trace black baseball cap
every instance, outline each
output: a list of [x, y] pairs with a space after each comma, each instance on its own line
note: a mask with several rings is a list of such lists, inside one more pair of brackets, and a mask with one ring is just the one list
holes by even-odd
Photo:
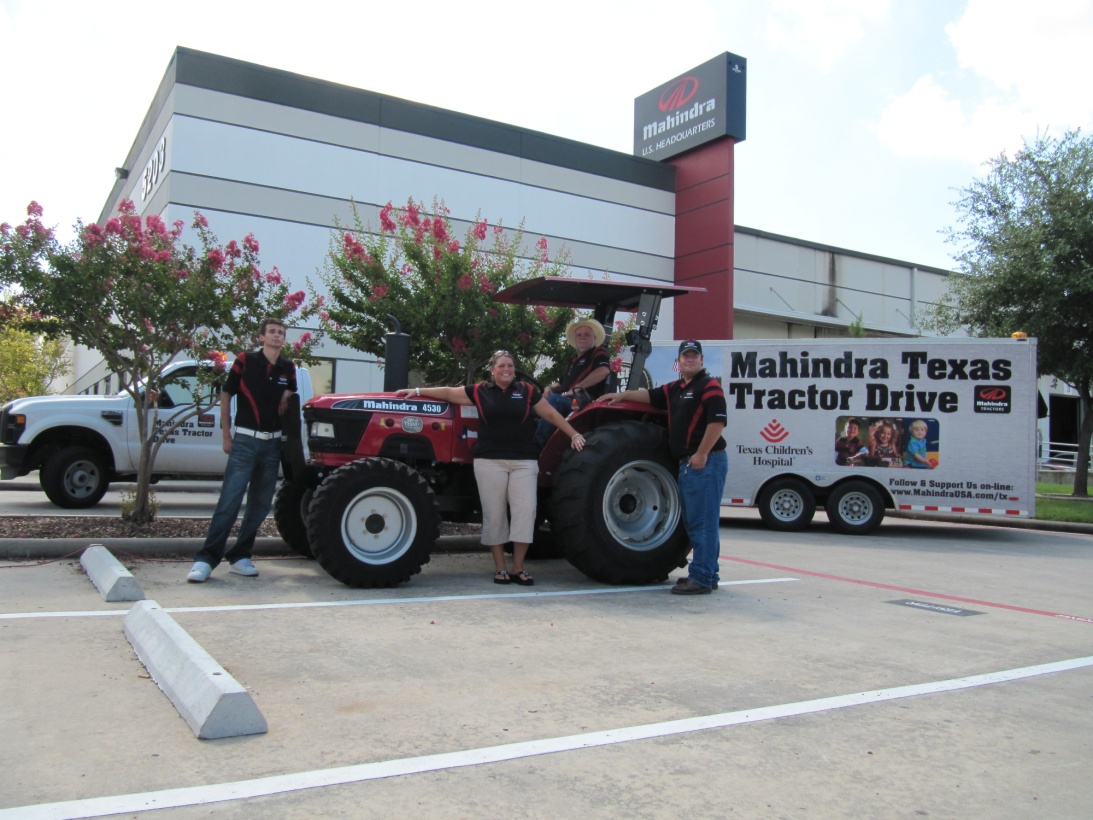
[[702, 347], [699, 341], [692, 339], [688, 339], [681, 342], [679, 346], [678, 355], [682, 355], [686, 352], [690, 351], [694, 351], [701, 355], [702, 353]]

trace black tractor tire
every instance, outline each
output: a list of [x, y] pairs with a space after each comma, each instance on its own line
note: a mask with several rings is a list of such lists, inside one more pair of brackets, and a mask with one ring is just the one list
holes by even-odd
[[294, 552], [305, 558], [313, 559], [314, 555], [309, 542], [306, 521], [307, 513], [313, 493], [312, 489], [287, 480], [281, 483], [274, 499], [273, 508], [273, 516], [278, 531], [282, 538]]
[[80, 445], [75, 445], [62, 448], [48, 458], [40, 471], [40, 485], [51, 502], [57, 506], [68, 509], [79, 509], [93, 507], [104, 497], [109, 485], [109, 478], [106, 466], [106, 459], [98, 449]]
[[582, 451], [568, 451], [557, 473], [553, 498], [552, 527], [564, 545], [565, 557], [580, 571], [597, 582], [619, 585], [640, 585], [664, 581], [672, 570], [685, 565], [690, 545], [683, 526], [677, 478], [679, 461], [669, 454], [666, 430], [658, 425], [634, 421], [611, 423], [586, 434], [587, 442]]
[[769, 528], [780, 531], [795, 531], [805, 529], [811, 523], [816, 511], [816, 499], [809, 485], [797, 478], [785, 477], [772, 480], [765, 485], [759, 495], [757, 503], [762, 520]]
[[422, 476], [405, 464], [384, 458], [368, 458], [350, 463], [332, 472], [314, 492], [307, 516], [308, 539], [316, 560], [332, 577], [348, 586], [366, 588], [390, 587], [409, 581], [430, 559], [430, 553], [439, 537], [440, 512], [434, 493]]
[[825, 511], [832, 526], [841, 533], [852, 535], [866, 535], [876, 530], [883, 519], [885, 512], [884, 500], [880, 491], [873, 485], [867, 482], [856, 480], [850, 480], [836, 486], [824, 502]]

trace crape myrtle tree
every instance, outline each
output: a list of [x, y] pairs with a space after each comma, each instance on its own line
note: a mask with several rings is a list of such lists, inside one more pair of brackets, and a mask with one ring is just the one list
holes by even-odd
[[[141, 447], [136, 494], [128, 518], [142, 524], [154, 518], [149, 489], [155, 457], [167, 437], [188, 419], [209, 409], [219, 398], [215, 389], [237, 352], [256, 346], [259, 322], [266, 316], [283, 320], [289, 328], [321, 312], [321, 299], [307, 305], [304, 291], [292, 292], [276, 268], [264, 273], [259, 267], [259, 245], [252, 234], [221, 247], [203, 215], [195, 212], [192, 226], [199, 241], [197, 248], [181, 242], [184, 222], [178, 221], [169, 229], [158, 215], [138, 216], [132, 202], [124, 199], [117, 215], [103, 225], [76, 223], [74, 240], [64, 246], [42, 222], [43, 209], [32, 201], [26, 221], [16, 226], [0, 224], [0, 287], [13, 288], [16, 305], [43, 318], [51, 329], [101, 354], [109, 371], [117, 375], [120, 390], [128, 394], [143, 411], [136, 414]], [[179, 357], [203, 361], [189, 412], [159, 411], [164, 369]], [[304, 333], [283, 354], [306, 363], [322, 334], [322, 319], [316, 334]]]
[[529, 258], [524, 256], [523, 227], [508, 233], [500, 223], [490, 227], [485, 219], [477, 219], [461, 240], [455, 237], [447, 208], [435, 199], [430, 213], [410, 198], [404, 208], [395, 208], [389, 201], [381, 210], [379, 231], [366, 227], [353, 206], [353, 228], [336, 231], [326, 267], [320, 275], [330, 296], [327, 306], [330, 337], [347, 346], [380, 357], [384, 355], [384, 336], [391, 328], [387, 315], [394, 316], [411, 339], [410, 367], [421, 385], [470, 384], [483, 377], [483, 368], [496, 350], [504, 349], [516, 355], [518, 366], [545, 383], [569, 361], [563, 330], [575, 314], [567, 308], [501, 304], [492, 300], [495, 292], [529, 277], [569, 275], [565, 252], [550, 259], [546, 237], [539, 239]]
[[[23, 397], [48, 394], [52, 381], [68, 373], [70, 367], [64, 340], [51, 333], [43, 332], [39, 318], [31, 316], [9, 300], [0, 300], [0, 403]], [[39, 325], [37, 332], [27, 329], [29, 323]]]
[[954, 204], [959, 213], [959, 226], [947, 230], [947, 239], [962, 248], [957, 256], [958, 272], [951, 277], [949, 292], [927, 317], [927, 324], [944, 333], [960, 327], [977, 336], [1007, 336], [1020, 330], [1038, 339], [1039, 372], [1052, 375], [1073, 387], [1079, 396], [1082, 416], [1078, 440], [1074, 496], [1087, 496], [1090, 443], [1093, 432], [1093, 200], [1093, 139], [1073, 130], [1057, 139], [1039, 135], [1011, 158], [1004, 153], [988, 162], [988, 173], [965, 188]]

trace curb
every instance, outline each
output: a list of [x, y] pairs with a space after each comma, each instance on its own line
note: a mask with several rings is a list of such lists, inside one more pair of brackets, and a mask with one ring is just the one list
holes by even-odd
[[[203, 538], [132, 538], [96, 539], [90, 537], [50, 539], [32, 538], [0, 539], [0, 560], [52, 560], [77, 556], [91, 545], [103, 545], [116, 556], [191, 560], [203, 544]], [[439, 537], [433, 553], [464, 553], [485, 551], [478, 535], [451, 535]], [[254, 556], [300, 558], [280, 537], [261, 537], [256, 539], [253, 552]]]
[[1013, 528], [1020, 529], [1078, 534], [1093, 535], [1093, 524], [1051, 521], [1000, 516], [953, 514], [937, 514], [917, 512], [887, 511], [886, 518], [898, 518], [945, 523]]

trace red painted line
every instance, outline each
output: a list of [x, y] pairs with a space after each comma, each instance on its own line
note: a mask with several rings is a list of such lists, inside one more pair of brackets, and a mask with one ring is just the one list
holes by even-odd
[[856, 584], [905, 593], [961, 602], [975, 605], [1040, 615], [1093, 624], [1093, 618], [1072, 615], [975, 599], [892, 585], [777, 565], [742, 558], [721, 556], [721, 560], [733, 561], [739, 563], [774, 569], [779, 571]]

